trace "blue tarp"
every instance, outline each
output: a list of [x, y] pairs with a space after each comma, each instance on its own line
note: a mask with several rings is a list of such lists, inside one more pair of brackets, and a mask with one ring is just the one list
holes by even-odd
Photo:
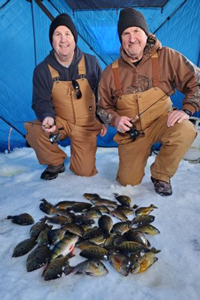
[[[51, 48], [48, 37], [48, 32], [51, 21], [36, 3], [39, 1], [14, 0], [10, 1], [0, 0], [0, 43], [1, 47], [0, 64], [0, 117], [2, 117], [25, 134], [23, 123], [28, 120], [35, 120], [35, 115], [31, 108], [32, 94], [32, 76], [34, 67], [45, 58]], [[156, 35], [163, 45], [171, 47], [182, 53], [195, 64], [200, 66], [200, 2], [197, 0], [170, 0], [162, 7], [137, 7], [145, 15], [151, 32], [156, 33]], [[119, 56], [119, 49], [120, 45], [117, 33], [117, 22], [120, 10], [117, 6], [120, 2], [122, 8], [127, 3], [132, 1], [116, 1], [116, 9], [100, 9], [74, 10], [69, 6], [65, 0], [43, 0], [41, 2], [49, 11], [54, 17], [61, 13], [66, 12], [71, 16], [77, 27], [79, 35], [78, 40], [78, 46], [85, 52], [95, 55], [99, 61], [103, 69]], [[25, 146], [25, 139], [13, 129], [10, 133], [10, 126], [0, 119], [0, 152], [8, 148], [8, 141], [10, 138], [10, 148]], [[116, 129], [110, 127], [107, 136], [103, 138], [98, 137], [98, 146], [116, 146], [112, 139]], [[181, 102], [183, 98], [183, 94], [177, 93], [171, 98], [176, 106], [181, 107]], [[101, 1], [81, 1], [88, 4], [96, 2], [97, 4]], [[200, 116], [199, 112], [195, 115]], [[75, 4], [79, 1], [73, 1]]]

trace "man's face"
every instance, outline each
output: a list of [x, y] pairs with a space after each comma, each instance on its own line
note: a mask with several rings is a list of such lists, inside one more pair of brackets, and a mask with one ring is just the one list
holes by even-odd
[[56, 53], [56, 57], [60, 63], [71, 61], [73, 59], [74, 51], [74, 50], [76, 46], [73, 34], [72, 33], [66, 26], [58, 26], [55, 30], [53, 34], [52, 40], [52, 44], [54, 49]]
[[140, 60], [143, 56], [144, 49], [146, 45], [147, 40], [147, 36], [146, 34], [141, 28], [137, 27], [129, 27], [123, 31], [121, 38], [122, 42], [122, 47], [129, 57], [133, 59], [133, 61], [135, 61]]

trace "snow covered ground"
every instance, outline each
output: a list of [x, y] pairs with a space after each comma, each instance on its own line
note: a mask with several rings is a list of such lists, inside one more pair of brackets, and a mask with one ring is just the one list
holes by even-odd
[[[187, 161], [182, 161], [177, 173], [172, 179], [173, 195], [165, 198], [156, 194], [150, 179], [150, 164], [154, 161], [154, 156], [149, 157], [145, 176], [142, 183], [135, 187], [128, 186], [124, 187], [120, 186], [115, 179], [118, 165], [117, 148], [99, 148], [97, 152], [97, 166], [99, 173], [91, 178], [77, 177], [68, 169], [69, 163], [69, 158], [65, 161], [66, 171], [58, 176], [57, 180], [49, 181], [40, 180], [40, 175], [45, 167], [39, 165], [32, 149], [28, 148], [15, 149], [11, 154], [0, 154], [0, 201], [1, 205], [0, 214], [0, 295], [0, 300], [53, 300], [57, 299], [84, 300], [129, 300], [133, 299], [142, 300], [200, 300], [200, 294], [200, 207], [200, 164], [192, 164]], [[63, 200], [88, 201], [83, 197], [83, 193], [98, 193], [101, 197], [114, 200], [113, 193], [123, 194], [131, 197], [132, 203], [141, 206], [148, 206], [152, 203], [159, 208], [150, 213], [156, 217], [152, 224], [160, 230], [160, 234], [147, 237], [152, 245], [162, 251], [157, 254], [158, 260], [149, 270], [140, 274], [131, 274], [127, 277], [120, 275], [107, 261], [103, 261], [109, 272], [106, 276], [98, 277], [71, 274], [67, 276], [63, 276], [57, 280], [45, 281], [41, 276], [43, 268], [27, 273], [26, 268], [26, 262], [27, 254], [20, 257], [12, 257], [14, 247], [23, 240], [29, 237], [30, 226], [22, 226], [14, 224], [9, 220], [5, 218], [9, 215], [16, 215], [27, 212], [34, 218], [35, 223], [45, 215], [39, 208], [40, 200], [44, 198], [53, 204]], [[70, 264], [75, 265], [84, 259], [78, 255], [70, 260]], [[70, 156], [70, 150], [67, 146], [64, 150]]]

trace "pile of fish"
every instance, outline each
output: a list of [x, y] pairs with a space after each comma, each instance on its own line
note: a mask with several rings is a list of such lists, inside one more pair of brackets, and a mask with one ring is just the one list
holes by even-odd
[[[160, 251], [150, 245], [146, 235], [155, 235], [161, 232], [151, 224], [156, 217], [150, 214], [157, 207], [152, 204], [146, 207], [131, 206], [131, 198], [125, 195], [114, 194], [115, 200], [101, 198], [98, 194], [86, 193], [82, 196], [89, 202], [65, 201], [61, 201], [54, 205], [42, 198], [39, 207], [46, 215], [39, 221], [34, 224], [34, 219], [27, 213], [6, 217], [14, 223], [21, 225], [29, 225], [33, 224], [30, 230], [30, 236], [18, 244], [14, 249], [12, 256], [19, 257], [29, 253], [26, 262], [26, 268], [28, 272], [32, 271], [45, 266], [42, 275], [45, 281], [58, 278], [63, 274], [67, 275], [71, 273], [98, 276], [106, 275], [108, 270], [102, 261], [107, 261], [120, 273], [125, 276], [144, 272], [159, 259], [154, 255]], [[75, 251], [82, 257], [87, 259], [73, 267], [69, 261], [75, 256]]]

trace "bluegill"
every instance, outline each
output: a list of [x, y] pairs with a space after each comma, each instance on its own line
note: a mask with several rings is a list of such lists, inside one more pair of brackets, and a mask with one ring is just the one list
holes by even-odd
[[124, 276], [128, 276], [130, 269], [131, 264], [129, 258], [126, 256], [122, 254], [116, 252], [112, 252], [114, 253], [109, 254], [109, 261], [112, 266], [120, 273]]
[[42, 276], [43, 276], [45, 281], [46, 281], [59, 278], [62, 276], [63, 270], [65, 266], [70, 258], [74, 257], [74, 254], [70, 253], [68, 255], [64, 256], [62, 256], [58, 257], [50, 262], [47, 266], [43, 272]]
[[33, 237], [37, 238], [40, 232], [45, 229], [47, 228], [51, 228], [50, 229], [54, 226], [45, 223], [43, 220], [42, 222], [38, 222], [36, 223], [31, 227], [29, 232], [31, 237]]
[[84, 235], [84, 231], [82, 227], [81, 226], [74, 223], [68, 223], [70, 224], [65, 224], [64, 226], [60, 227], [67, 232], [69, 232], [75, 235], [82, 237]]
[[33, 249], [36, 244], [35, 238], [28, 238], [30, 239], [26, 239], [17, 244], [17, 245], [14, 249], [12, 256], [13, 257], [17, 257], [22, 256], [29, 252], [29, 251]]
[[83, 274], [93, 276], [102, 276], [108, 274], [108, 271], [104, 264], [100, 261], [95, 259], [89, 259], [87, 260], [86, 260], [73, 267], [68, 265], [65, 269], [65, 275], [67, 275], [73, 272], [75, 274]]
[[98, 223], [98, 224], [100, 228], [105, 235], [107, 237], [108, 237], [111, 231], [113, 226], [113, 222], [112, 218], [106, 215], [103, 215], [99, 218]]
[[66, 231], [64, 229], [60, 228], [61, 229], [53, 229], [48, 232], [48, 237], [51, 244], [55, 245], [61, 240], [64, 238]]
[[40, 246], [33, 250], [29, 255], [26, 262], [27, 272], [30, 272], [35, 270], [41, 267], [46, 264], [49, 260], [51, 255], [51, 252], [48, 246], [44, 245], [46, 246]]
[[105, 248], [95, 245], [97, 246], [91, 246], [88, 248], [86, 248], [80, 252], [80, 256], [82, 256], [89, 259], [100, 259], [100, 260], [104, 259], [108, 259], [108, 250], [105, 249]]
[[125, 195], [120, 195], [116, 193], [114, 193], [114, 196], [118, 201], [119, 202], [124, 206], [128, 206], [128, 207], [130, 206], [132, 201], [130, 197]]
[[7, 216], [7, 219], [11, 219], [11, 222], [19, 225], [30, 225], [34, 223], [34, 219], [33, 218], [30, 214], [26, 213], [22, 213], [22, 214], [11, 216], [12, 215]]
[[153, 211], [153, 210], [159, 208], [157, 207], [153, 204], [149, 205], [151, 206], [145, 207], [140, 207], [135, 210], [136, 217], [137, 216], [143, 216], [148, 214]]

